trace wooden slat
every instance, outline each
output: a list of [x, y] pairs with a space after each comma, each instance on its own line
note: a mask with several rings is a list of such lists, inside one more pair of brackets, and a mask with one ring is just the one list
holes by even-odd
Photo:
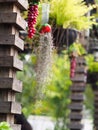
[[83, 82], [78, 82], [80, 83], [76, 82], [78, 83], [74, 82], [76, 83], [73, 82], [72, 86], [75, 87], [85, 87], [85, 83]]
[[13, 59], [14, 63], [13, 61], [13, 67], [17, 68], [15, 69], [23, 70], [23, 62], [18, 59], [14, 57]]
[[21, 130], [21, 125], [15, 124], [10, 124], [10, 125], [12, 129], [13, 130]]
[[0, 91], [5, 90], [12, 90], [16, 92], [22, 92], [22, 82], [16, 79], [10, 78], [0, 78]]
[[94, 119], [94, 123], [97, 127], [98, 125], [98, 118], [96, 119]]
[[20, 9], [25, 11], [26, 10], [28, 9], [28, 1], [26, 0], [0, 0], [0, 3], [5, 3], [5, 2], [9, 3], [13, 3], [12, 2], [16, 4]]
[[82, 110], [83, 108], [83, 104], [81, 103], [71, 103], [69, 107], [71, 110]]
[[6, 113], [16, 114], [20, 114], [21, 112], [21, 105], [19, 103], [13, 102], [6, 102], [0, 101], [0, 113], [3, 113], [1, 114], [5, 113], [8, 114]]
[[80, 69], [80, 67], [76, 67], [75, 72], [76, 73], [85, 73], [86, 71], [85, 67], [81, 67]]
[[94, 116], [94, 120], [95, 118], [98, 122], [98, 113], [95, 113]]
[[85, 76], [74, 76], [76, 77], [70, 79], [74, 82], [86, 82], [86, 80]]
[[98, 100], [98, 95], [97, 97], [96, 95], [94, 100], [97, 102]]
[[69, 116], [70, 119], [81, 120], [83, 116], [82, 117], [82, 113], [75, 112], [71, 112]]
[[68, 125], [68, 129], [69, 128], [73, 130], [81, 130], [83, 127], [83, 125], [78, 123], [79, 122], [72, 122]]
[[76, 94], [72, 93], [71, 96], [71, 100], [74, 101], [83, 101], [84, 98], [83, 93], [74, 93]]
[[94, 105], [96, 107], [98, 107], [98, 102], [95, 102]]
[[5, 24], [14, 24], [20, 29], [25, 30], [26, 28], [26, 22], [18, 13], [12, 12], [6, 13], [0, 12], [0, 23]]
[[85, 65], [86, 63], [85, 59], [83, 58], [85, 57], [77, 57], [77, 64], [81, 64]]
[[85, 90], [85, 85], [82, 86], [76, 85], [71, 87], [71, 91], [76, 92], [84, 92]]
[[17, 49], [19, 49], [23, 50], [24, 48], [24, 41], [17, 36], [13, 35], [8, 35], [4, 34], [6, 35], [0, 35], [0, 45], [4, 45], [2, 46], [8, 45], [17, 47]]
[[97, 113], [98, 115], [98, 109], [96, 108], [95, 107], [94, 113], [96, 114]]
[[23, 62], [16, 58], [17, 57], [9, 56], [0, 56], [0, 67], [4, 67], [3, 68], [5, 67], [10, 68], [14, 68], [18, 70], [22, 70], [23, 68]]
[[95, 96], [98, 96], [98, 90], [97, 90], [95, 91], [94, 92]]

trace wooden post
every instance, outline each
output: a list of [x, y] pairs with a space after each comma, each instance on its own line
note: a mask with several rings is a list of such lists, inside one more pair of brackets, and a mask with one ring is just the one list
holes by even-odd
[[15, 94], [18, 92], [22, 92], [22, 82], [16, 79], [16, 72], [22, 70], [23, 68], [23, 63], [18, 58], [18, 51], [24, 49], [24, 45], [23, 41], [19, 38], [19, 31], [21, 30], [25, 30], [26, 26], [26, 22], [25, 21], [21, 16], [21, 11], [23, 11], [27, 9], [28, 8], [28, 4], [27, 0], [0, 0], [0, 122], [5, 121], [7, 121], [11, 126], [13, 130], [19, 130], [22, 128], [18, 125], [15, 125], [14, 122], [14, 115], [16, 114], [20, 114], [21, 112], [21, 107], [20, 103], [17, 103], [15, 98]]
[[85, 65], [85, 61], [83, 57], [78, 57], [77, 60], [77, 66], [75, 72], [75, 77], [71, 79], [73, 83], [71, 89], [71, 98], [70, 96], [71, 100], [71, 103], [69, 109], [70, 107], [71, 112], [69, 118], [70, 118], [70, 122], [69, 126], [68, 126], [70, 130], [81, 130], [83, 126], [81, 123], [81, 121], [83, 117], [82, 110], [83, 112], [83, 108], [84, 94], [85, 88], [86, 84], [85, 86], [86, 80], [86, 74], [85, 76], [86, 72]]

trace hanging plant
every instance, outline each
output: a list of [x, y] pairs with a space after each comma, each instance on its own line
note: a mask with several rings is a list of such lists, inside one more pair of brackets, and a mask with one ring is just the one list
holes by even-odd
[[41, 32], [40, 35], [39, 46], [35, 48], [35, 52], [37, 57], [36, 72], [36, 76], [37, 86], [38, 87], [37, 91], [40, 98], [42, 97], [42, 92], [44, 91], [44, 87], [47, 82], [48, 84], [49, 79], [52, 62], [52, 55], [53, 43], [51, 33], [51, 28], [49, 24], [44, 24], [46, 25], [43, 25], [40, 31]]
[[58, 48], [58, 51], [60, 51], [64, 49], [66, 49], [72, 44], [75, 42], [79, 31], [86, 29], [91, 28], [93, 24], [95, 24], [94, 20], [93, 22], [94, 17], [90, 16], [89, 17], [85, 15], [94, 7], [89, 6], [88, 8], [84, 1], [82, 0], [50, 0], [50, 22], [53, 26], [52, 30], [53, 34], [54, 45]]
[[37, 22], [38, 10], [38, 6], [39, 0], [30, 0], [32, 1], [29, 0], [29, 4], [28, 13], [28, 36], [29, 38], [33, 38], [33, 37], [36, 32], [35, 26]]
[[85, 2], [82, 1], [84, 0], [69, 0], [71, 1], [67, 0], [51, 0], [50, 4], [51, 3], [50, 17], [53, 19], [55, 19], [55, 24], [58, 26], [62, 26], [64, 28], [75, 28], [79, 30], [87, 29], [87, 28], [91, 27], [92, 23], [93, 24], [95, 23], [90, 19], [93, 17], [88, 17], [84, 14], [87, 14], [93, 7], [91, 9], [91, 6], [89, 7], [86, 6]]

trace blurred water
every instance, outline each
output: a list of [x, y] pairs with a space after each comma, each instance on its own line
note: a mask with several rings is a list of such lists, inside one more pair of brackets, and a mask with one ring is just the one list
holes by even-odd
[[83, 118], [81, 122], [83, 125], [84, 126], [82, 130], [93, 130], [93, 121], [92, 116], [89, 110], [86, 110], [84, 106], [83, 114]]
[[33, 130], [54, 130], [54, 122], [50, 117], [40, 116], [29, 116], [28, 120], [31, 125], [33, 128]]
[[[50, 117], [42, 116], [29, 116], [28, 120], [29, 122], [33, 128], [33, 130], [54, 130], [55, 121]], [[90, 115], [89, 111], [85, 111], [84, 113], [83, 111], [83, 116], [84, 114], [83, 119], [81, 122], [83, 125], [84, 126], [82, 130], [93, 130], [93, 121]]]

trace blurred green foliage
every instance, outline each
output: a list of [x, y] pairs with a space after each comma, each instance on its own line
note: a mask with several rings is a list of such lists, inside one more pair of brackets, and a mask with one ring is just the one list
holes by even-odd
[[10, 126], [7, 122], [0, 122], [0, 130], [12, 130]]
[[88, 67], [88, 71], [91, 73], [98, 72], [98, 62], [95, 62], [94, 57], [94, 55], [93, 54], [89, 54], [85, 56], [86, 62]]
[[22, 104], [23, 109], [23, 113], [27, 116], [31, 114], [33, 109], [34, 104], [36, 96], [36, 87], [35, 89], [36, 85], [35, 76], [35, 71], [34, 69], [35, 65], [34, 67], [36, 60], [36, 56], [34, 55], [28, 55], [29, 59], [27, 61], [25, 57], [28, 57], [24, 55], [24, 59], [22, 54], [22, 58], [25, 60], [23, 60], [24, 64], [24, 68], [22, 72], [18, 72], [17, 74], [18, 80], [19, 78], [22, 82], [23, 80], [23, 90], [22, 95], [18, 94], [17, 95], [17, 100], [21, 102]]
[[90, 117], [93, 118], [94, 112], [94, 92], [90, 84], [87, 84], [85, 92], [85, 97], [84, 104], [87, 110], [89, 110], [90, 114]]
[[71, 81], [69, 76], [70, 68], [70, 64], [69, 59], [67, 54], [66, 56], [66, 52], [61, 52], [63, 53], [59, 55], [55, 53], [54, 54], [54, 61], [52, 69], [52, 76], [51, 81], [45, 88], [44, 94], [44, 98], [40, 100], [41, 99], [37, 99], [35, 74], [34, 70], [36, 61], [36, 57], [32, 52], [32, 56], [31, 54], [30, 57], [28, 61], [24, 60], [24, 68], [23, 72], [19, 72], [18, 75], [18, 79], [22, 80], [23, 82], [23, 92], [21, 96], [22, 97], [18, 96], [18, 100], [22, 99], [21, 100], [24, 114], [27, 116], [31, 114], [42, 115], [51, 116], [55, 118], [58, 121], [59, 118], [61, 118], [64, 126], [61, 127], [65, 127], [66, 124], [68, 120], [67, 116], [68, 116], [69, 111], [68, 106], [70, 102], [69, 96], [70, 92]]

